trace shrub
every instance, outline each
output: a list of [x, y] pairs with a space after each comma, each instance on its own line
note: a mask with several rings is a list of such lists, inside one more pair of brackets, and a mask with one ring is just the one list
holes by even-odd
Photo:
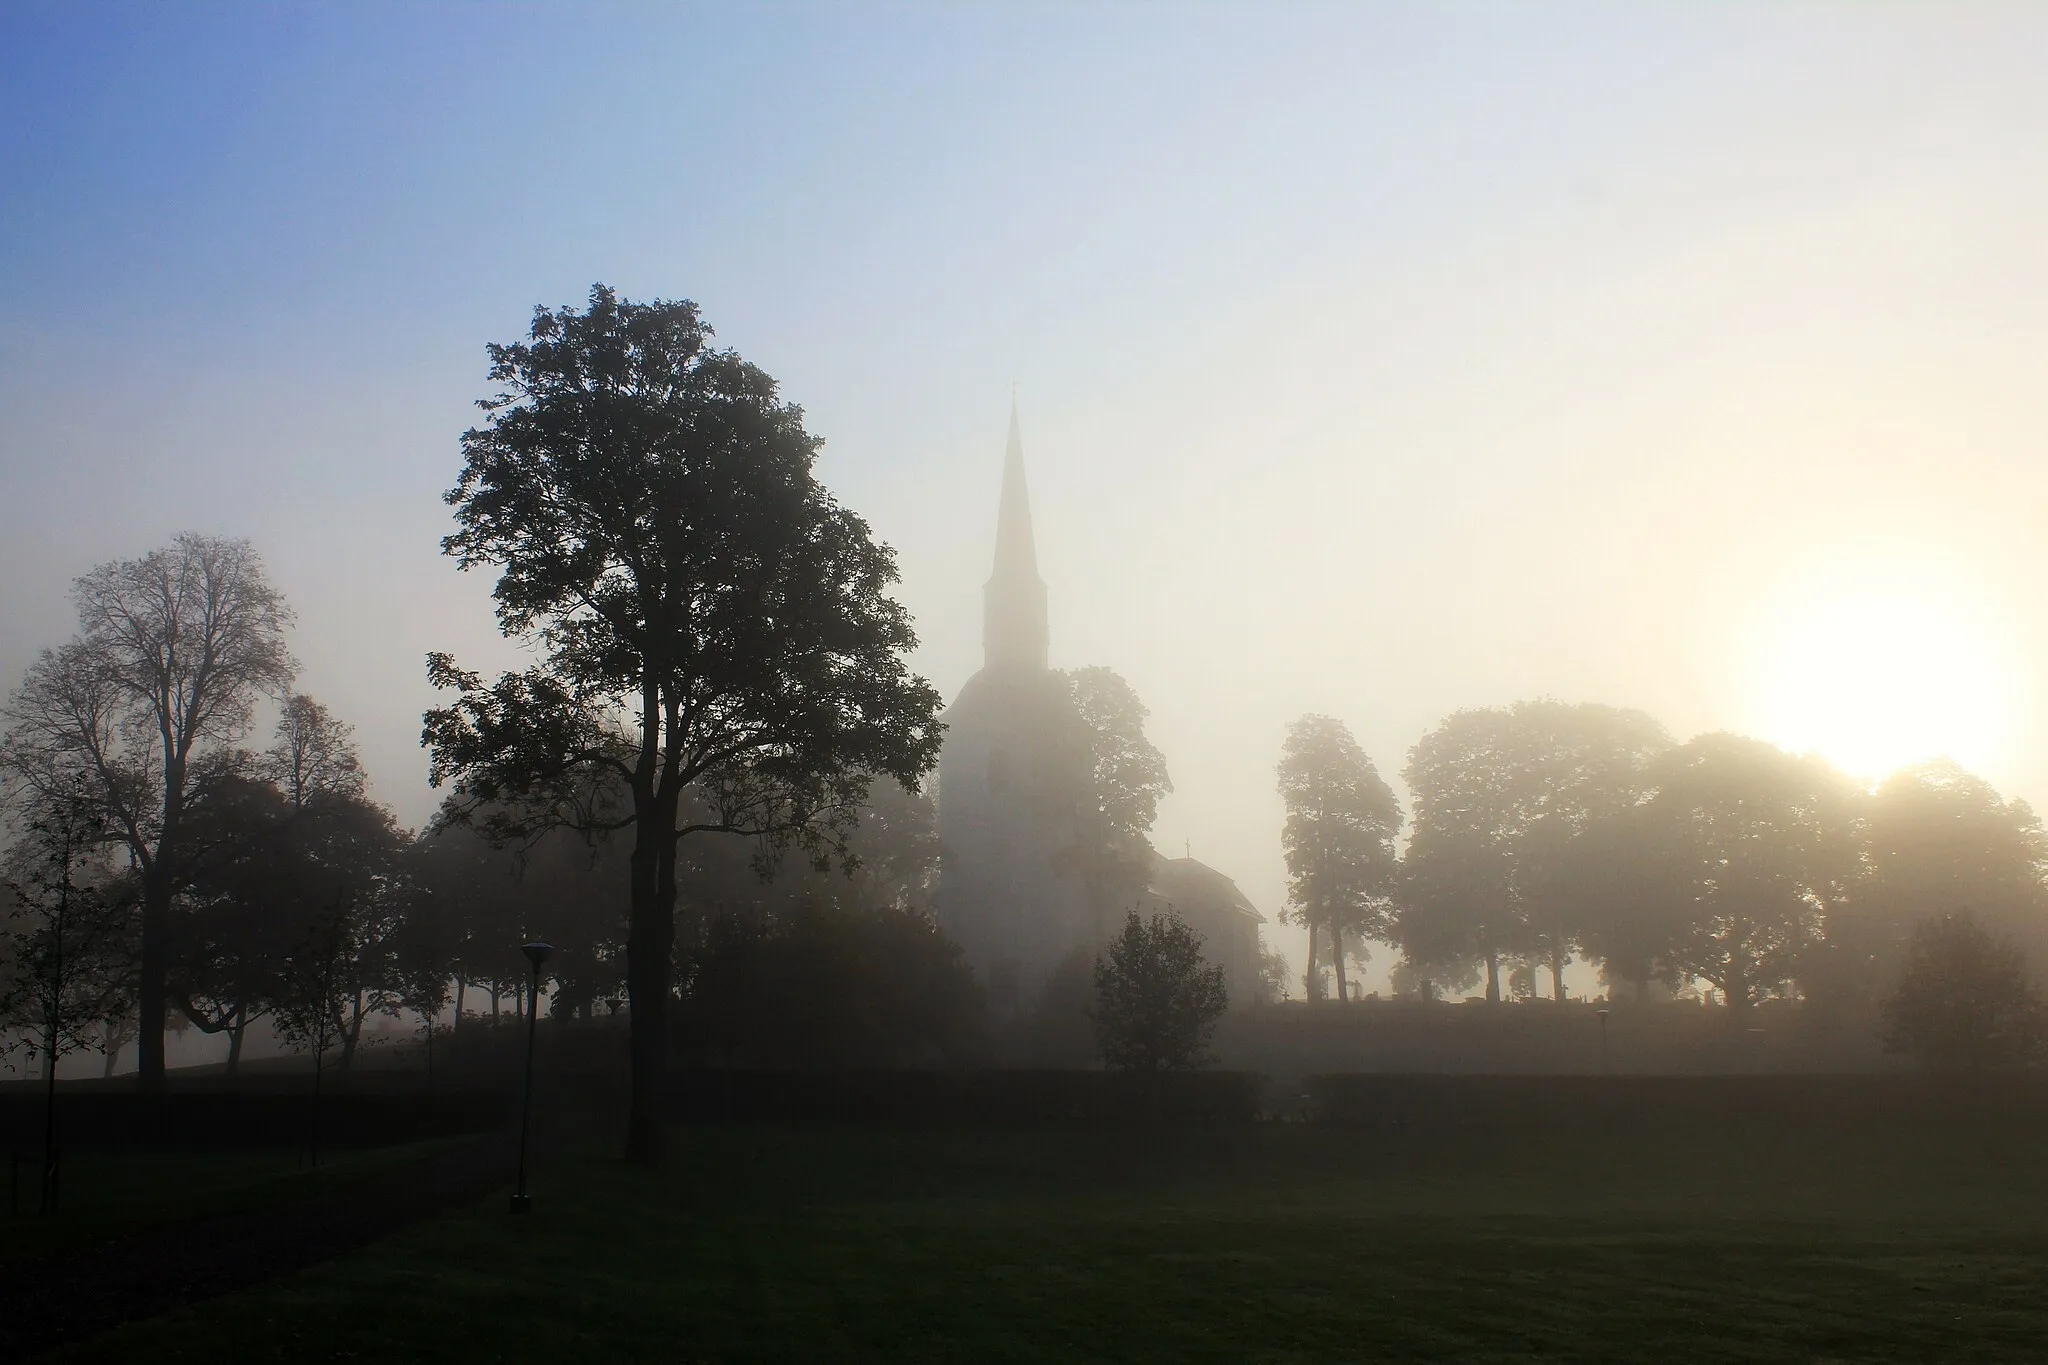
[[1228, 1003], [1223, 969], [1203, 959], [1203, 938], [1170, 910], [1145, 921], [1132, 910], [1121, 933], [1107, 945], [1095, 965], [1096, 1006], [1093, 1018], [1098, 1046], [1106, 1063], [1115, 1068], [1150, 1072], [1197, 1067], [1211, 1061], [1206, 1045]]
[[704, 943], [685, 960], [683, 996], [676, 1017], [682, 1051], [700, 1061], [772, 1067], [903, 1065], [940, 1060], [971, 1041], [981, 1022], [983, 999], [959, 948], [922, 914], [910, 909], [846, 907], [805, 900], [772, 915], [731, 913], [711, 921]]
[[1882, 1005], [1885, 1047], [1890, 1052], [1912, 1054], [1932, 1070], [1983, 1071], [2024, 1065], [2038, 1054], [2044, 1031], [2043, 1003], [2027, 978], [2024, 956], [2012, 941], [1991, 935], [1966, 910], [1925, 921], [1913, 930], [1900, 983]]

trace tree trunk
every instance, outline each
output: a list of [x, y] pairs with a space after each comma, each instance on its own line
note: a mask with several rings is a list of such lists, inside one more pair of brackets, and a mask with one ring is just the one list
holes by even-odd
[[1551, 969], [1553, 973], [1553, 1000], [1558, 1003], [1562, 1003], [1567, 999], [1563, 981], [1563, 973], [1566, 955], [1561, 948], [1553, 949], [1551, 956]]
[[1486, 1000], [1492, 1004], [1498, 1004], [1501, 999], [1499, 965], [1498, 953], [1490, 948], [1486, 954]]
[[1721, 986], [1730, 1016], [1742, 1016], [1750, 1005], [1750, 986], [1745, 976], [1738, 973], [1731, 973]]
[[491, 984], [491, 1016], [493, 1020], [494, 1028], [500, 1023], [502, 995], [501, 982], [494, 980]]
[[138, 1053], [137, 1088], [144, 1093], [160, 1093], [165, 1085], [167, 997], [168, 929], [172, 884], [166, 857], [169, 843], [168, 830], [143, 877], [141, 962], [139, 975], [137, 1038]]
[[1305, 1000], [1312, 1004], [1320, 1000], [1318, 967], [1316, 959], [1317, 939], [1317, 923], [1313, 918], [1307, 922], [1308, 936], [1308, 944], [1307, 967], [1305, 975]]
[[458, 974], [455, 979], [454, 1017], [451, 1024], [452, 1028], [459, 1029], [463, 1018], [466, 981], [464, 975]]
[[1340, 1003], [1348, 1003], [1348, 983], [1345, 966], [1344, 942], [1342, 926], [1334, 921], [1330, 925], [1332, 944], [1332, 952], [1338, 999]]
[[238, 1005], [228, 1031], [229, 1041], [229, 1049], [226, 1062], [225, 1074], [231, 1078], [237, 1075], [247, 1025], [246, 1006]]
[[350, 1074], [360, 1035], [364, 1004], [362, 992], [358, 990], [354, 996], [350, 1021], [342, 1036], [342, 1050], [336, 1069], [338, 1077]]
[[630, 862], [631, 890], [627, 974], [630, 1020], [631, 1092], [626, 1158], [630, 1163], [649, 1167], [659, 1165], [663, 1156], [662, 1102], [669, 1046], [667, 1021], [674, 934], [676, 839], [676, 796], [649, 801], [639, 814]]

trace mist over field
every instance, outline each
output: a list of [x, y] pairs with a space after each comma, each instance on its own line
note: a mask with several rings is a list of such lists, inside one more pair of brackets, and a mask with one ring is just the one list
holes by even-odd
[[[1828, 754], [1865, 775], [1944, 751], [2017, 796], [2048, 792], [2040, 695], [2043, 465], [2032, 418], [2040, 346], [2043, 94], [2032, 67], [2043, 20], [2024, 7], [1582, 8], [1508, 14], [1471, 6], [1295, 10], [615, 11], [596, 24], [563, 10], [75, 11], [31, 6], [10, 13], [0, 428], [7, 468], [0, 657], [10, 678], [68, 630], [70, 578], [188, 527], [253, 538], [297, 612], [304, 686], [357, 726], [376, 794], [415, 826], [433, 809], [417, 739], [427, 649], [495, 659], [484, 575], [457, 576], [438, 555], [459, 435], [484, 389], [482, 345], [602, 279], [633, 297], [692, 297], [728, 343], [772, 372], [826, 442], [819, 475], [899, 553], [921, 670], [949, 697], [975, 668], [1007, 403], [1019, 393], [1058, 665], [1109, 664], [1134, 685], [1174, 779], [1154, 840], [1228, 870], [1269, 916], [1285, 903], [1272, 769], [1285, 723], [1310, 710], [1344, 718], [1385, 770], [1451, 710], [1545, 695], [1644, 708], [1680, 737], [1725, 728]], [[603, 69], [603, 101], [563, 100]]]

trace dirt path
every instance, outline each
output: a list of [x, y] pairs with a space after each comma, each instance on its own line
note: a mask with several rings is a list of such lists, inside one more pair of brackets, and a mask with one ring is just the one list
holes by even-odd
[[254, 1211], [189, 1218], [147, 1228], [134, 1235], [42, 1263], [14, 1267], [0, 1287], [0, 1361], [13, 1361], [84, 1339], [122, 1323], [153, 1316], [318, 1262], [420, 1220], [471, 1202], [509, 1182], [514, 1150], [505, 1136], [493, 1135], [457, 1144], [414, 1161], [333, 1186], [301, 1201]]

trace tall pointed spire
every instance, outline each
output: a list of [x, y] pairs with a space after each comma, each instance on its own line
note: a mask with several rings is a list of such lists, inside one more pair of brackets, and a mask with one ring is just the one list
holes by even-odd
[[997, 527], [994, 569], [984, 589], [984, 638], [985, 666], [1019, 669], [1045, 669], [1048, 658], [1046, 588], [1038, 573], [1016, 400], [1013, 393]]

